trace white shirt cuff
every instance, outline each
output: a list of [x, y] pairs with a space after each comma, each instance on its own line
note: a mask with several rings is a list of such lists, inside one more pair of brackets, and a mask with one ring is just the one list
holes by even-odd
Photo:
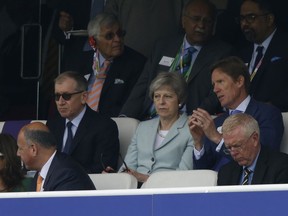
[[195, 147], [194, 149], [193, 153], [194, 152], [195, 159], [198, 160], [204, 155], [205, 150], [204, 149], [204, 145], [199, 152]]

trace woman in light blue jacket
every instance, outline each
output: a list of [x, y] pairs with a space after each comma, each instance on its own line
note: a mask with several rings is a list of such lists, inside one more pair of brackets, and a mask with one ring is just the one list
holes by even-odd
[[[193, 142], [187, 123], [187, 114], [180, 111], [184, 104], [187, 94], [187, 85], [181, 75], [176, 72], [165, 72], [159, 74], [153, 81], [150, 86], [149, 93], [154, 105], [151, 110], [155, 109], [158, 116], [150, 120], [141, 122], [137, 129], [126, 154], [125, 161], [129, 169], [128, 172], [136, 177], [139, 182], [145, 182], [151, 173], [167, 170], [189, 170], [193, 168], [192, 160]], [[123, 165], [119, 171], [127, 171]]]

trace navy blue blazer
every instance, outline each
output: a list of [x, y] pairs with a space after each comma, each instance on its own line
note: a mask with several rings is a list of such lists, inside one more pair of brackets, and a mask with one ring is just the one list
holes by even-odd
[[[119, 146], [118, 131], [116, 123], [113, 120], [94, 111], [86, 105], [86, 111], [74, 136], [71, 148], [69, 154], [85, 169], [87, 173], [100, 173], [104, 170], [101, 161], [101, 157], [105, 166], [110, 166], [117, 170], [117, 165], [119, 153]], [[49, 129], [54, 135], [56, 139], [58, 146], [58, 150], [61, 151], [62, 149], [63, 139], [65, 128], [65, 118], [60, 117], [46, 121]]]
[[[94, 190], [96, 189], [93, 183], [88, 175], [79, 164], [74, 161], [70, 156], [60, 152], [56, 152], [54, 157], [49, 168], [47, 175], [44, 182], [43, 189], [45, 191], [56, 191], [77, 190]], [[38, 173], [34, 177], [34, 182], [32, 188], [34, 192], [36, 189], [36, 185]]]
[[[257, 121], [259, 125], [260, 129], [260, 141], [261, 145], [266, 146], [274, 150], [279, 151], [284, 129], [283, 121], [281, 113], [277, 108], [271, 105], [259, 102], [251, 98], [251, 100], [247, 107], [245, 113], [246, 113], [254, 117]], [[212, 169], [218, 171], [220, 167], [231, 160], [232, 160], [231, 156], [225, 154], [222, 150], [226, 147], [223, 145], [222, 149], [218, 152], [216, 151], [217, 145], [211, 141], [207, 137], [204, 142], [205, 154], [197, 161], [193, 154], [194, 162], [194, 169]], [[229, 115], [228, 112], [222, 114], [214, 119], [215, 126], [220, 127]]]
[[[281, 184], [288, 183], [288, 155], [284, 153], [271, 151], [271, 149], [261, 148], [260, 152], [255, 168], [251, 184]], [[218, 173], [218, 177], [217, 184], [220, 185], [239, 185], [240, 179], [242, 174], [243, 168], [242, 166], [238, 165], [238, 163], [234, 161], [231, 161], [220, 169]]]
[[[279, 108], [283, 112], [288, 112], [288, 84], [287, 86], [288, 80], [288, 39], [287, 41], [288, 35], [286, 34], [277, 29], [268, 47], [264, 57], [262, 63], [257, 72], [251, 83], [250, 88], [250, 94], [256, 100], [272, 104]], [[248, 65], [250, 63], [253, 52], [253, 45], [252, 43], [247, 47], [243, 48], [237, 55]]]

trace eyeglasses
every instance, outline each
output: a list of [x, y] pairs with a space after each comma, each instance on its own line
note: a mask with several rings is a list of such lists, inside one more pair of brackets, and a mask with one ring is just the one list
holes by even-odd
[[213, 19], [205, 17], [197, 16], [195, 16], [183, 15], [189, 18], [193, 23], [196, 23], [203, 22], [203, 24], [206, 24], [211, 25], [214, 21]]
[[241, 143], [236, 144], [232, 146], [226, 146], [226, 149], [223, 150], [225, 154], [229, 155], [232, 152], [238, 153], [242, 151], [244, 146], [246, 145], [255, 132], [255, 130], [245, 141], [240, 144]]
[[100, 35], [102, 34], [98, 35], [101, 36], [105, 38], [106, 40], [110, 40], [115, 39], [113, 38], [117, 35], [119, 38], [123, 38], [125, 36], [126, 32], [126, 31], [119, 29], [118, 31], [114, 33], [115, 32], [110, 32], [104, 35]]
[[239, 23], [241, 23], [245, 21], [246, 22], [250, 24], [254, 22], [258, 17], [264, 17], [270, 14], [267, 13], [266, 14], [262, 14], [256, 15], [258, 14], [253, 14], [241, 15], [240, 17], [236, 18], [236, 22]]
[[61, 94], [57, 93], [54, 95], [55, 99], [55, 101], [59, 101], [60, 97], [62, 97], [65, 101], [69, 101], [73, 95], [74, 95], [84, 92], [82, 91], [77, 91], [79, 92], [69, 93], [65, 93]]

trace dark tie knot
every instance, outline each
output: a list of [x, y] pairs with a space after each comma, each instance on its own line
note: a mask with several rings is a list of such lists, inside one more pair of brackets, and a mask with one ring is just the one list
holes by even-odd
[[71, 129], [73, 125], [74, 124], [70, 121], [68, 122], [67, 123], [67, 128]]
[[198, 50], [192, 46], [188, 48], [188, 53], [192, 54], [191, 55]]
[[259, 54], [263, 54], [263, 48], [265, 47], [261, 46], [258, 46], [256, 49], [257, 53]]

